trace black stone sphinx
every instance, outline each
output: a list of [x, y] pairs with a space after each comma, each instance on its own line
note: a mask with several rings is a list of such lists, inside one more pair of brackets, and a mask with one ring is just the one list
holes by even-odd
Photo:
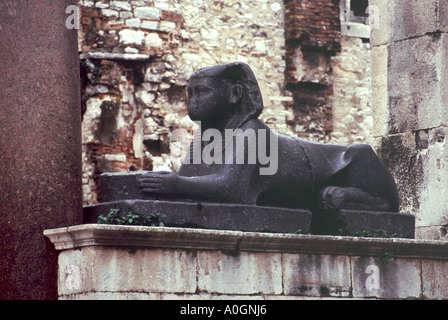
[[354, 234], [359, 231], [370, 231], [383, 230], [392, 235], [410, 238], [414, 237], [414, 216], [399, 213], [398, 193], [394, 179], [369, 145], [359, 144], [347, 146], [313, 143], [276, 133], [258, 119], [263, 109], [262, 96], [256, 79], [250, 67], [243, 63], [231, 63], [201, 69], [190, 77], [188, 88], [188, 113], [191, 119], [201, 125], [177, 174], [172, 172], [152, 172], [106, 173], [101, 176], [102, 204], [85, 207], [85, 219], [89, 222], [94, 222], [95, 218], [113, 208], [125, 213], [129, 211], [141, 214], [160, 212], [167, 216], [169, 226], [273, 232], [289, 232], [325, 234]]

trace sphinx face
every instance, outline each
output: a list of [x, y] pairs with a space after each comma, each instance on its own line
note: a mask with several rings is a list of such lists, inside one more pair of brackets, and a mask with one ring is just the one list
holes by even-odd
[[198, 78], [192, 77], [189, 82], [187, 90], [188, 90], [187, 109], [191, 120], [196, 121], [202, 121], [219, 118], [223, 116], [229, 112], [231, 107], [230, 98], [230, 90], [228, 84], [213, 77], [204, 77]]

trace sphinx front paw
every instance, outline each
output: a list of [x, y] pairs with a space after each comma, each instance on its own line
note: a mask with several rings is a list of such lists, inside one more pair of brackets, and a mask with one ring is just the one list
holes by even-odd
[[142, 192], [148, 194], [161, 194], [163, 195], [172, 194], [175, 192], [175, 188], [177, 177], [176, 173], [165, 171], [159, 171], [157, 172], [149, 172], [143, 175], [139, 180], [139, 186]]

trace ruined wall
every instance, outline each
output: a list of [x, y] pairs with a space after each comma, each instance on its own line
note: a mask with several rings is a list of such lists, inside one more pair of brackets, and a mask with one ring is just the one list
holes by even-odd
[[309, 140], [328, 141], [328, 136], [333, 129], [331, 94], [332, 81], [330, 67], [331, 58], [340, 50], [340, 31], [339, 6], [333, 1], [320, 0], [312, 1], [286, 0], [285, 5], [285, 26], [286, 54], [285, 58], [287, 71], [286, 76], [286, 86], [293, 96], [291, 107], [295, 116], [293, 124], [299, 136]]
[[290, 105], [294, 115], [294, 121], [290, 123], [297, 136], [302, 137], [309, 140], [347, 145], [357, 142], [370, 143], [371, 139], [372, 121], [370, 100], [371, 96], [370, 69], [370, 47], [369, 42], [358, 37], [341, 36], [341, 8], [339, 1], [327, 0], [285, 0], [285, 12], [286, 68], [285, 79], [286, 89], [291, 92], [293, 99]]
[[81, 63], [83, 118], [83, 174], [84, 204], [94, 204], [101, 200], [98, 178], [101, 173], [109, 171], [150, 170], [177, 170], [180, 164], [179, 142], [170, 142], [170, 132], [180, 127], [192, 133], [195, 127], [187, 115], [185, 90], [189, 76], [201, 67], [242, 60], [250, 65], [258, 79], [262, 93], [265, 107], [261, 119], [278, 132], [311, 140], [340, 143], [367, 142], [370, 128], [368, 124], [370, 91], [368, 66], [369, 46], [357, 38], [341, 37], [340, 30], [338, 1], [328, 0], [300, 1], [267, 0], [251, 1], [155, 0], [129, 0], [125, 1], [103, 0], [83, 0], [78, 3], [81, 9], [81, 27], [79, 31]]

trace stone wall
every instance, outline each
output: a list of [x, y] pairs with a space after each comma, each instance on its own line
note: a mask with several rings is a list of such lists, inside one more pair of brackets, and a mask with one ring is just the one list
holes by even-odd
[[[299, 5], [297, 1], [266, 0], [234, 2], [230, 1], [174, 0], [129, 0], [125, 1], [103, 0], [83, 0], [79, 2], [81, 10], [81, 27], [79, 31], [81, 62], [83, 118], [83, 180], [84, 204], [94, 204], [101, 200], [98, 178], [102, 172], [137, 170], [177, 170], [180, 164], [179, 143], [170, 140], [172, 130], [182, 128], [193, 134], [195, 127], [187, 115], [185, 89], [189, 76], [201, 67], [222, 63], [241, 61], [248, 63], [254, 71], [260, 84], [265, 106], [261, 119], [278, 132], [311, 140], [347, 144], [354, 142], [369, 142], [371, 126], [370, 99], [369, 46], [359, 38], [341, 37], [340, 32], [338, 1], [326, 0], [306, 1]], [[300, 14], [304, 12], [309, 14], [305, 17]], [[295, 77], [290, 71], [295, 68]]]
[[372, 2], [381, 9], [379, 29], [375, 29], [372, 34], [372, 59], [373, 107], [375, 118], [375, 144], [382, 159], [396, 178], [399, 189], [402, 210], [416, 215], [416, 236], [421, 238], [438, 239], [447, 239], [448, 215], [447, 217], [448, 202], [446, 187], [448, 178], [447, 171], [447, 146], [446, 139], [448, 119], [447, 114], [447, 84], [448, 22], [447, 18], [448, 6], [447, 1], [410, 1], [398, 0], [393, 2], [377, 0]]
[[332, 58], [330, 65], [333, 80], [331, 101], [332, 105], [332, 120], [333, 126], [330, 136], [330, 142], [338, 144], [347, 145], [355, 143], [373, 143], [373, 114], [372, 105], [371, 74], [370, 43], [360, 38], [356, 37], [341, 36], [341, 52]]

